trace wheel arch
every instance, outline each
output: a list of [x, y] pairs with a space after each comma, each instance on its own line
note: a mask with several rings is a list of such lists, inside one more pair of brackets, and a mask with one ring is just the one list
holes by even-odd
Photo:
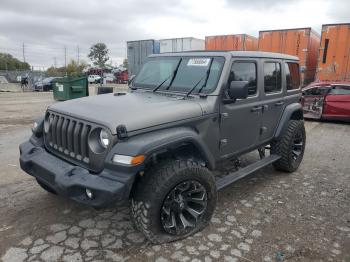
[[117, 154], [134, 156], [139, 155], [146, 155], [146, 161], [156, 155], [161, 154], [169, 150], [175, 150], [183, 146], [186, 147], [190, 147], [205, 163], [207, 167], [211, 170], [215, 168], [215, 159], [209, 149], [200, 137], [200, 136], [193, 128], [181, 127], [179, 128], [173, 128], [160, 130], [138, 135], [119, 142], [114, 146], [110, 153], [111, 154]]
[[302, 120], [304, 119], [303, 115], [303, 111], [302, 107], [300, 103], [294, 103], [289, 105], [285, 108], [276, 130], [274, 138], [279, 138], [283, 132], [283, 131], [287, 125], [289, 120]]

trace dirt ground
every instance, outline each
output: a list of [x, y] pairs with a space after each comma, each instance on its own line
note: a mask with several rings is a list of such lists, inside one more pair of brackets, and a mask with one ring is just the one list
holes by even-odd
[[306, 122], [307, 136], [307, 145], [304, 160], [298, 171], [292, 174], [287, 174], [275, 171], [272, 167], [263, 168], [254, 175], [241, 180], [219, 192], [217, 208], [210, 225], [201, 232], [185, 240], [163, 245], [152, 245], [138, 232], [132, 226], [129, 220], [127, 206], [96, 211], [63, 198], [48, 194], [37, 185], [34, 179], [20, 170], [18, 160], [18, 145], [30, 137], [30, 125], [36, 117], [42, 115], [48, 105], [53, 104], [52, 93], [27, 93], [0, 93], [0, 158], [2, 165], [0, 172], [0, 259], [6, 261], [209, 261], [350, 261], [350, 125], [341, 123], [313, 122]]

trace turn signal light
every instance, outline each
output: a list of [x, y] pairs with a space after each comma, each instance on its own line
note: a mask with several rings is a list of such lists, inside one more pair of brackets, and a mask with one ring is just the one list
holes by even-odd
[[113, 156], [113, 162], [121, 164], [130, 165], [134, 166], [140, 164], [145, 160], [145, 156], [143, 155], [131, 156], [121, 155], [117, 155], [117, 154]]

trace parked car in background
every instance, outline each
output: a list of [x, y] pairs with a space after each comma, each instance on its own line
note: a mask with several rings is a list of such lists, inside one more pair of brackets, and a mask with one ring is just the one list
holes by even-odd
[[93, 83], [100, 83], [101, 79], [102, 79], [101, 76], [97, 75], [89, 75], [88, 77], [88, 81], [90, 84]]
[[309, 85], [303, 89], [302, 106], [303, 104], [304, 116], [305, 118], [316, 119], [339, 120], [344, 121], [350, 121], [350, 82], [314, 82]]
[[121, 71], [115, 73], [117, 83], [122, 84], [124, 84], [128, 82], [128, 70], [125, 70]]
[[106, 83], [114, 83], [116, 81], [116, 77], [112, 74], [114, 73], [104, 73], [103, 78], [103, 79], [105, 82]]
[[56, 79], [62, 78], [60, 77], [48, 77], [43, 79], [42, 79], [34, 83], [34, 90], [37, 91], [52, 91], [53, 89], [53, 81]]

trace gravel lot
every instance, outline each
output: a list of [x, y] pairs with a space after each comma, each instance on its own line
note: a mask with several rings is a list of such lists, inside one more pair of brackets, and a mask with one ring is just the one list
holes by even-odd
[[218, 205], [210, 226], [201, 232], [185, 240], [163, 245], [152, 245], [138, 232], [132, 227], [129, 219], [127, 206], [97, 211], [62, 198], [51, 195], [42, 190], [32, 178], [20, 170], [18, 160], [18, 145], [30, 136], [30, 123], [38, 116], [42, 114], [47, 106], [53, 102], [51, 93], [0, 93], [0, 158], [2, 165], [0, 173], [0, 257], [3, 261], [157, 261], [330, 261], [350, 261], [350, 125], [338, 123], [306, 122], [307, 134], [307, 145], [304, 160], [298, 172], [291, 174], [277, 172], [272, 167], [268, 167], [251, 176], [239, 181], [219, 193]]

